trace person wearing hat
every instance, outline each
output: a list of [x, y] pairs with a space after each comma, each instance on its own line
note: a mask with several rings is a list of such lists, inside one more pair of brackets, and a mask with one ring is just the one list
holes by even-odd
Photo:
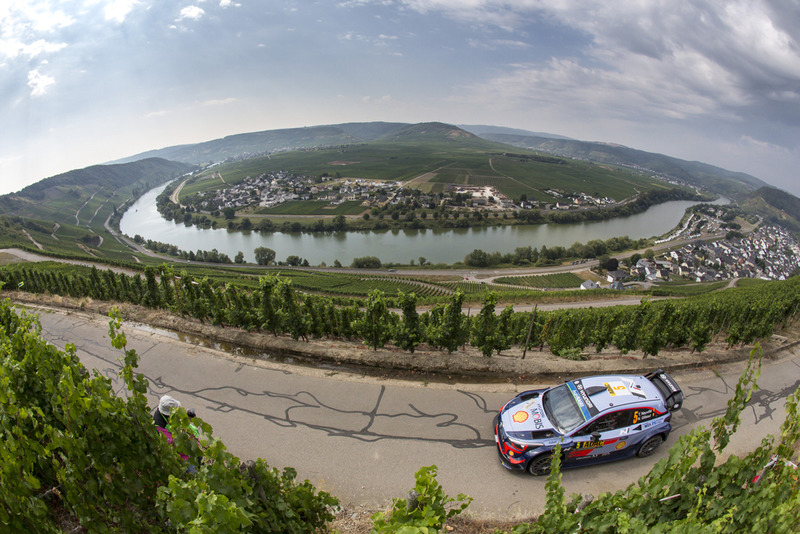
[[[169, 428], [169, 418], [175, 409], [181, 407], [181, 403], [169, 395], [165, 395], [160, 398], [158, 406], [154, 412], [153, 419], [158, 431], [162, 433], [167, 438], [169, 443], [172, 444], [173, 440], [172, 434]], [[194, 425], [190, 425], [190, 429], [197, 439], [199, 436], [199, 430]], [[196, 472], [196, 467], [191, 464], [187, 470], [191, 473]], [[190, 418], [195, 417], [194, 410], [190, 410], [186, 412]], [[180, 457], [184, 460], [188, 459], [187, 455], [179, 453]]]
[[162, 429], [168, 430], [169, 421], [169, 417], [173, 409], [181, 407], [181, 403], [179, 401], [168, 395], [164, 395], [160, 398], [158, 407], [154, 412], [153, 419], [156, 426]]

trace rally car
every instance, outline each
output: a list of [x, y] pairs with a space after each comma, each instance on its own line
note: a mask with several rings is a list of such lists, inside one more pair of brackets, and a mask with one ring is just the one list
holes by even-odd
[[644, 375], [611, 375], [595, 376], [572, 380], [551, 388], [526, 391], [516, 396], [503, 406], [494, 419], [494, 427], [498, 453], [502, 465], [511, 470], [525, 470], [533, 476], [549, 475], [552, 451], [557, 444], [561, 444], [562, 468], [570, 468], [626, 458], [636, 455], [643, 457], [651, 455], [667, 438], [671, 430], [670, 421], [674, 412], [681, 408], [684, 396], [679, 386], [666, 372], [660, 370]]

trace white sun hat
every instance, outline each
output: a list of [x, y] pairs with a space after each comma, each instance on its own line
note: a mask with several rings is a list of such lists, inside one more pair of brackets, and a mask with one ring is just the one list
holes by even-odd
[[170, 414], [174, 408], [181, 407], [181, 403], [179, 401], [168, 395], [163, 395], [160, 399], [158, 408], [160, 413], [165, 417], [169, 417]]

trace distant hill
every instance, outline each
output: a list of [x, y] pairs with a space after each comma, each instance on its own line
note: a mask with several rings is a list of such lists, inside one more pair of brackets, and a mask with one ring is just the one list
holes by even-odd
[[[607, 197], [619, 201], [632, 198], [642, 192], [675, 188], [643, 172], [589, 162], [556, 157], [487, 140], [450, 124], [437, 122], [398, 126], [385, 124], [370, 130], [368, 135], [384, 135], [358, 143], [281, 152], [264, 156], [226, 161], [190, 179], [181, 189], [180, 200], [190, 204], [199, 200], [198, 195], [218, 190], [221, 176], [229, 187], [250, 178], [282, 170], [313, 177], [356, 178], [410, 182], [409, 186], [426, 194], [437, 194], [463, 186], [494, 187], [505, 197], [554, 204], [563, 199], [565, 195], [594, 194], [599, 198]], [[298, 207], [290, 205], [282, 210], [298, 209], [297, 214], [306, 213]]]
[[319, 147], [357, 144], [385, 136], [391, 132], [409, 126], [403, 123], [370, 122], [372, 123], [348, 123], [344, 124], [273, 130], [232, 135], [223, 138], [195, 144], [175, 146], [149, 151], [116, 161], [129, 162], [148, 157], [159, 157], [171, 160], [194, 164], [206, 164], [224, 161], [231, 158], [244, 159], [276, 152]]
[[571, 140], [571, 138], [555, 134], [530, 131], [522, 129], [484, 125], [460, 125], [457, 126], [480, 137], [485, 137], [489, 135], [504, 134], [508, 135], [527, 136], [556, 139]]
[[740, 207], [746, 211], [759, 214], [769, 222], [776, 223], [788, 228], [794, 232], [800, 232], [800, 199], [789, 193], [772, 187], [763, 187], [754, 192], [740, 202]]
[[195, 166], [158, 158], [149, 158], [130, 163], [111, 165], [96, 165], [63, 173], [37, 182], [26, 187], [17, 193], [0, 196], [0, 215], [10, 215], [59, 220], [54, 215], [59, 212], [69, 213], [74, 221], [74, 211], [92, 195], [109, 199], [121, 191], [130, 191], [137, 187], [141, 190], [166, 182], [192, 170]]
[[744, 198], [751, 192], [768, 184], [752, 176], [695, 161], [689, 161], [612, 144], [580, 141], [553, 134], [486, 125], [466, 125], [458, 127], [441, 123], [427, 123], [415, 124], [388, 122], [353, 123], [272, 130], [234, 135], [197, 144], [178, 145], [150, 151], [125, 158], [116, 162], [130, 162], [151, 157], [157, 157], [193, 164], [204, 164], [243, 159], [295, 150], [363, 144], [379, 140], [410, 143], [433, 134], [442, 134], [440, 139], [478, 145], [477, 138], [519, 148], [525, 148], [569, 158], [643, 169], [735, 199]]
[[748, 174], [730, 171], [711, 165], [695, 161], [688, 161], [659, 154], [634, 149], [620, 145], [524, 135], [498, 134], [484, 134], [484, 138], [518, 147], [541, 151], [560, 156], [597, 162], [629, 166], [646, 169], [734, 199], [742, 199], [755, 189], [769, 185], [764, 182]]
[[456, 126], [438, 122], [430, 122], [411, 125], [406, 125], [386, 133], [378, 139], [382, 141], [406, 143], [413, 143], [431, 141], [437, 141], [454, 142], [467, 145], [472, 144], [476, 144], [483, 147], [487, 147], [486, 141]]

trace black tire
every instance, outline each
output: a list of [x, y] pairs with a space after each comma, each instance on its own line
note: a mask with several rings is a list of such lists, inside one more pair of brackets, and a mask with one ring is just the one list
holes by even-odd
[[550, 474], [551, 466], [551, 453], [545, 453], [535, 457], [528, 463], [527, 468], [528, 473], [533, 476], [545, 476]]
[[656, 450], [664, 441], [662, 435], [655, 435], [646, 440], [640, 447], [636, 455], [643, 458], [649, 456], [653, 454]]

